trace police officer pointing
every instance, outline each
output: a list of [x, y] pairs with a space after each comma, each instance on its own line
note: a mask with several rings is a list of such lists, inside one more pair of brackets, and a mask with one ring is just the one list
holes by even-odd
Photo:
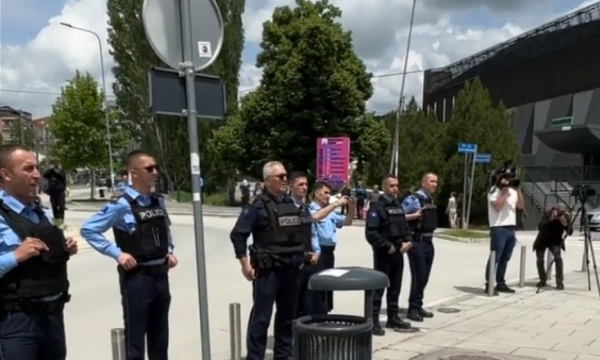
[[413, 232], [413, 248], [408, 252], [408, 256], [412, 277], [411, 288], [407, 318], [411, 320], [421, 322], [425, 318], [429, 318], [433, 317], [433, 313], [426, 311], [423, 307], [423, 302], [424, 292], [430, 276], [434, 257], [433, 233], [437, 227], [437, 209], [432, 197], [437, 187], [437, 175], [433, 173], [428, 173], [422, 176], [421, 183], [421, 188], [416, 192], [405, 199], [402, 204], [409, 226]]
[[18, 145], [5, 145], [0, 148], [0, 176], [4, 190], [0, 195], [0, 358], [4, 360], [66, 360], [66, 348], [63, 312], [65, 303], [69, 301], [69, 284], [67, 274], [67, 260], [77, 252], [77, 244], [73, 239], [64, 237], [62, 230], [53, 225], [53, 218], [48, 212], [43, 210], [35, 199], [40, 175], [35, 155], [26, 147]]
[[[392, 175], [386, 175], [382, 182], [383, 193], [376, 202], [370, 205], [368, 214], [366, 219], [365, 234], [367, 240], [373, 249], [374, 269], [387, 273], [391, 285], [386, 289], [387, 315], [386, 327], [394, 329], [410, 329], [410, 323], [404, 321], [399, 318], [399, 299], [402, 282], [404, 263], [403, 254], [412, 247], [411, 236], [401, 203], [397, 200], [398, 190], [398, 179]], [[379, 316], [381, 309], [384, 289], [375, 292], [373, 299], [373, 335], [382, 337], [385, 333], [379, 322]]]
[[[273, 161], [266, 164], [263, 168], [265, 191], [256, 197], [254, 201], [243, 210], [230, 235], [236, 255], [240, 262], [243, 275], [253, 284], [253, 306], [249, 320], [247, 340], [247, 360], [264, 360], [266, 351], [268, 330], [271, 319], [274, 303], [277, 308], [274, 325], [274, 360], [288, 360], [292, 355], [292, 322], [295, 318], [297, 305], [302, 278], [301, 269], [305, 262], [315, 262], [317, 255], [313, 253], [307, 256], [311, 248], [311, 232], [313, 219], [306, 208], [296, 206], [293, 200], [285, 194], [287, 187], [287, 172], [281, 163]], [[253, 243], [247, 256], [247, 238], [253, 235]]]
[[[160, 195], [152, 193], [151, 189], [158, 177], [158, 168], [154, 159], [147, 151], [135, 150], [128, 154], [127, 159], [128, 170], [131, 175], [131, 186], [126, 187], [122, 195], [109, 203], [82, 226], [81, 234], [95, 250], [117, 261], [124, 316], [126, 355], [126, 360], [143, 360], [147, 341], [148, 360], [167, 360], [169, 336], [168, 317], [171, 298], [167, 271], [177, 265], [177, 260], [173, 253], [173, 243], [170, 230], [170, 223], [163, 199]], [[116, 245], [108, 241], [103, 233], [112, 227]]]

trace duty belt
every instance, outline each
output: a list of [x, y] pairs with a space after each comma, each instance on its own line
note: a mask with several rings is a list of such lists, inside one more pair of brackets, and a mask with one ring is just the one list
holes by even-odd
[[[414, 241], [418, 242], [422, 241], [422, 238], [425, 237], [433, 237], [434, 233], [432, 232], [423, 232], [415, 231], [413, 234], [415, 235], [414, 240]], [[416, 238], [418, 237], [419, 239]]]
[[67, 294], [53, 300], [38, 300], [34, 301], [30, 299], [7, 301], [0, 301], [0, 311], [9, 312], [22, 312], [28, 314], [35, 315], [50, 314], [59, 312], [63, 310], [65, 303], [69, 302], [71, 296]]
[[122, 266], [118, 265], [118, 270], [119, 274], [127, 276], [129, 275], [140, 274], [152, 276], [162, 276], [167, 274], [169, 269], [167, 264], [151, 265], [139, 265], [134, 268], [129, 270], [125, 270]]

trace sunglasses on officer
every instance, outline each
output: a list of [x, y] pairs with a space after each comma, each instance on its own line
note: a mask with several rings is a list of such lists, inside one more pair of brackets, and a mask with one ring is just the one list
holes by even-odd
[[136, 167], [133, 169], [141, 170], [146, 171], [144, 172], [151, 173], [158, 172], [159, 170], [159, 166], [155, 164], [156, 165], [150, 165], [143, 167]]

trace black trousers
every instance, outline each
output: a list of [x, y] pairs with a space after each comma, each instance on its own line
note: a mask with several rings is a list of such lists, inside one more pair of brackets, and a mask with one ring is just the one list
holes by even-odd
[[333, 310], [333, 291], [314, 291], [308, 289], [308, 283], [311, 276], [321, 271], [333, 268], [335, 265], [335, 256], [334, 254], [335, 246], [321, 246], [321, 253], [316, 265], [305, 265], [302, 271], [302, 281], [300, 289], [298, 308], [298, 317], [309, 315], [321, 315], [326, 314]]
[[293, 340], [292, 323], [296, 319], [298, 298], [302, 279], [301, 270], [287, 267], [278, 267], [267, 270], [259, 270], [253, 283], [253, 305], [250, 315], [247, 332], [247, 355], [246, 360], [264, 360], [267, 346], [268, 330], [275, 304], [277, 310], [274, 321], [274, 360], [286, 360], [292, 356], [293, 349], [292, 344]]
[[[144, 360], [145, 349], [149, 360], [168, 360], [169, 329], [168, 318], [171, 299], [168, 275], [167, 271], [152, 271], [139, 267], [129, 271], [119, 269], [120, 287], [122, 300], [125, 334], [126, 360]], [[158, 267], [152, 266], [153, 270], [158, 270]]]
[[65, 360], [67, 352], [66, 348], [65, 331], [63, 314], [64, 304], [61, 304], [53, 311], [47, 313], [33, 314], [22, 312], [6, 312], [1, 315], [0, 326], [0, 360]]
[[356, 209], [357, 217], [358, 219], [362, 219], [362, 215], [363, 209], [365, 205], [365, 200], [363, 199], [358, 199], [356, 202]]
[[374, 269], [383, 272], [388, 275], [389, 281], [389, 285], [387, 289], [375, 290], [373, 298], [373, 318], [378, 319], [382, 305], [382, 299], [385, 291], [386, 297], [387, 311], [388, 315], [394, 315], [398, 313], [399, 309], [399, 300], [402, 282], [404, 263], [403, 254], [398, 250], [392, 254], [388, 254], [388, 249], [376, 249], [373, 251]]
[[432, 240], [432, 236], [423, 236], [418, 234], [414, 234], [414, 246], [407, 252], [408, 256], [411, 273], [411, 289], [409, 299], [409, 311], [422, 309], [423, 305], [424, 292], [428, 282], [431, 272], [435, 254], [435, 250]]
[[64, 191], [53, 191], [49, 193], [49, 195], [54, 219], [64, 219], [65, 207], [66, 204], [65, 193]]
[[547, 281], [547, 275], [546, 270], [545, 257], [546, 249], [552, 253], [554, 260], [555, 271], [556, 281], [557, 284], [563, 284], [564, 280], [564, 262], [563, 264], [561, 245], [554, 245], [542, 248], [536, 249], [536, 265], [540, 281]]

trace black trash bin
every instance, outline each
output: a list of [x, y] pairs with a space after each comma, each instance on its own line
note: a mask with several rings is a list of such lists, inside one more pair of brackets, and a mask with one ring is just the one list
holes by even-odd
[[102, 189], [97, 190], [99, 191], [99, 196], [102, 198], [106, 197], [105, 196], [105, 190], [101, 188]]
[[385, 288], [389, 285], [389, 280], [386, 274], [372, 269], [356, 267], [345, 267], [325, 270], [311, 276], [309, 283], [309, 289], [317, 291], [365, 291], [364, 317], [348, 315], [330, 315], [308, 316], [297, 319], [294, 324], [294, 360], [372, 360], [372, 311], [373, 291]]
[[369, 318], [347, 315], [320, 315], [318, 316], [307, 316], [297, 319], [294, 324], [294, 359], [301, 360], [370, 360], [372, 356], [372, 322]]

